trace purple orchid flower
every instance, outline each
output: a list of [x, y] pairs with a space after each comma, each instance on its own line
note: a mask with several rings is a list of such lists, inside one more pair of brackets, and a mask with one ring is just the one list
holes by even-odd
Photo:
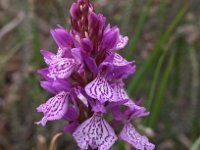
[[114, 144], [117, 139], [117, 136], [116, 136], [114, 131], [110, 125], [104, 120], [101, 113], [94, 113], [94, 115], [90, 118], [83, 122], [76, 130], [73, 134], [74, 137], [77, 142], [78, 146], [82, 149], [88, 149], [88, 148], [90, 145], [92, 149], [96, 149], [97, 148], [100, 150], [109, 150], [112, 145]]
[[[116, 141], [118, 128], [123, 128], [119, 135], [120, 138], [130, 144], [135, 148], [141, 150], [153, 150], [155, 147], [146, 137], [139, 134], [130, 122], [138, 117], [143, 117], [149, 114], [144, 107], [139, 106], [139, 102], [135, 102], [130, 99], [124, 88], [124, 84], [123, 80], [136, 71], [135, 61], [128, 61], [115, 52], [124, 48], [128, 41], [128, 37], [121, 35], [119, 30], [116, 26], [112, 27], [110, 24], [106, 25], [106, 18], [101, 14], [97, 14], [92, 4], [87, 0], [77, 0], [77, 2], [72, 4], [70, 11], [70, 16], [71, 30], [67, 31], [64, 27], [59, 26], [51, 30], [51, 33], [58, 47], [58, 50], [56, 54], [46, 50], [42, 50], [41, 53], [47, 66], [48, 67], [38, 70], [38, 73], [42, 75], [44, 79], [41, 83], [41, 86], [47, 91], [55, 95], [54, 96], [38, 107], [36, 111], [44, 113], [43, 119], [35, 123], [45, 126], [48, 121], [63, 120], [67, 122], [63, 130], [71, 133], [80, 148], [85, 150], [88, 149], [109, 150]], [[112, 113], [112, 118], [108, 121], [103, 117], [110, 113], [110, 109]]]
[[41, 125], [45, 126], [47, 121], [56, 120], [58, 120], [62, 118], [66, 112], [67, 110], [67, 99], [68, 101], [67, 97], [68, 93], [67, 93], [63, 91], [63, 92], [58, 93], [57, 95], [51, 98], [45, 103], [40, 105], [37, 109], [38, 112], [42, 112], [44, 115], [44, 116], [41, 121], [40, 121], [35, 124], [43, 124]]

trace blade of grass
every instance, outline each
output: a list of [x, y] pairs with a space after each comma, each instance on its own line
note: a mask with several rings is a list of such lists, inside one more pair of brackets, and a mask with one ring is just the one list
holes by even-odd
[[127, 51], [127, 58], [130, 59], [131, 59], [132, 54], [136, 47], [138, 42], [141, 35], [142, 30], [144, 26], [144, 24], [148, 14], [152, 1], [153, 0], [148, 0], [146, 3], [146, 4], [143, 9], [142, 14], [141, 13], [140, 18], [138, 24], [136, 26], [135, 32], [134, 36], [130, 42], [129, 46], [128, 47], [126, 53]]
[[125, 150], [124, 142], [120, 140], [118, 142], [118, 150]]
[[160, 38], [163, 32], [164, 27], [166, 18], [165, 17], [167, 13], [166, 14], [167, 10], [167, 1], [160, 0], [158, 1], [159, 7], [159, 15], [158, 13], [159, 17], [159, 23], [160, 21], [159, 28], [159, 36]]
[[20, 49], [24, 44], [25, 43], [21, 42], [17, 44], [9, 51], [11, 52], [7, 52], [9, 53], [5, 56], [4, 57], [0, 57], [1, 58], [0, 65], [0, 70], [5, 67], [7, 63]]
[[194, 143], [191, 148], [190, 150], [199, 150], [200, 148], [200, 136]]
[[63, 134], [61, 133], [57, 133], [56, 136], [55, 134], [51, 140], [50, 146], [49, 150], [56, 150], [56, 146], [58, 138]]
[[151, 112], [152, 112], [149, 118], [148, 117], [147, 125], [151, 127], [153, 127], [159, 114], [160, 109], [162, 101], [163, 101], [164, 96], [168, 83], [171, 71], [172, 71], [175, 55], [176, 54], [172, 54], [170, 57], [169, 61], [168, 62], [167, 67], [164, 73], [163, 79], [161, 81], [158, 92], [157, 93], [155, 100], [155, 104], [154, 107], [151, 108]]
[[175, 56], [176, 54], [175, 58], [176, 57], [174, 64], [174, 72], [172, 86], [172, 94], [174, 98], [177, 98], [178, 95], [180, 90], [181, 76], [181, 65], [183, 65], [182, 61], [183, 62], [184, 61], [183, 58], [184, 54], [186, 51], [187, 44], [184, 38], [181, 36], [176, 39], [176, 43], [175, 47], [176, 51], [175, 54], [176, 52]]
[[[8, 52], [6, 56], [2, 57], [0, 57], [0, 70], [4, 68], [6, 65], [4, 64], [8, 64], [7, 63], [17, 52], [21, 50], [21, 47], [25, 45], [25, 43], [23, 40], [22, 42], [18, 42], [13, 48], [10, 49], [12, 50], [7, 50]], [[32, 38], [29, 36], [26, 38], [29, 40]]]
[[166, 48], [165, 48], [163, 53], [159, 59], [158, 63], [156, 67], [155, 73], [153, 78], [152, 85], [150, 89], [151, 89], [149, 95], [149, 97], [147, 103], [147, 109], [150, 110], [150, 108], [151, 108], [153, 104], [153, 100], [156, 93], [156, 86], [158, 83], [158, 78], [161, 71], [161, 68], [164, 61], [164, 59], [166, 55], [166, 54], [170, 48], [174, 40], [174, 38], [171, 38], [167, 45], [166, 44]]
[[188, 121], [192, 124], [193, 124], [195, 119], [198, 105], [199, 86], [199, 67], [197, 55], [198, 55], [196, 51], [196, 49], [194, 45], [189, 45], [189, 53], [191, 64], [192, 77], [190, 78], [192, 78], [191, 87], [190, 98], [191, 96], [190, 100], [191, 98], [190, 104], [191, 102], [190, 111], [190, 116]]
[[34, 19], [33, 17], [31, 21], [32, 23], [32, 33], [33, 37], [32, 42], [34, 53], [34, 58], [37, 65], [42, 66], [43, 64], [43, 59], [40, 58], [42, 58], [40, 52], [41, 47], [40, 42], [40, 38], [38, 29], [36, 21], [35, 17]]
[[162, 48], [163, 46], [166, 42], [172, 32], [177, 26], [182, 19], [186, 11], [186, 5], [183, 5], [180, 9], [178, 13], [163, 35], [160, 40], [155, 47], [155, 48], [152, 53], [143, 65], [139, 71], [135, 74], [134, 78], [132, 78], [128, 87], [128, 93], [131, 94], [135, 94], [133, 93], [137, 91], [136, 90], [141, 81], [147, 73], [147, 72], [150, 67], [154, 62], [159, 57], [162, 52]]

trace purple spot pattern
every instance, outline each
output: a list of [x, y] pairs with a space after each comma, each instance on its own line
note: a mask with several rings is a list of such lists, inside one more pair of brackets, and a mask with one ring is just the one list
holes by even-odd
[[123, 58], [123, 57], [116, 53], [114, 55], [113, 64], [116, 66], [125, 66], [126, 65], [131, 63], [129, 62]]
[[38, 112], [42, 112], [44, 115], [44, 116], [41, 121], [35, 123], [39, 124], [43, 124], [41, 125], [45, 126], [47, 121], [58, 120], [62, 118], [65, 114], [67, 110], [67, 95], [68, 95], [65, 91], [61, 92], [55, 96], [51, 98], [45, 103], [40, 105], [37, 109]]
[[127, 45], [128, 41], [128, 37], [126, 36], [124, 37], [120, 35], [118, 39], [117, 43], [114, 49], [115, 50], [119, 50], [123, 48]]
[[147, 137], [140, 135], [135, 129], [132, 125], [131, 123], [126, 123], [123, 129], [120, 134], [120, 138], [125, 141], [132, 145], [134, 147], [139, 150], [153, 150], [155, 147], [155, 145], [149, 142], [147, 138]]
[[102, 103], [104, 103], [106, 101], [111, 101], [115, 99], [114, 92], [113, 88], [111, 87], [105, 78], [99, 75], [93, 80], [93, 81], [86, 85], [85, 90], [88, 95], [93, 98], [98, 100]]
[[47, 65], [51, 65], [52, 61], [60, 58], [63, 57], [65, 50], [64, 50], [60, 48], [59, 48], [56, 55], [48, 51], [45, 52], [48, 54], [48, 58], [47, 56], [44, 56], [44, 60]]
[[127, 94], [123, 87], [125, 85], [121, 82], [123, 81], [116, 81], [113, 85], [115, 86], [113, 88], [115, 93], [116, 99], [115, 101], [121, 101], [125, 100], [130, 99]]
[[102, 115], [96, 114], [95, 113], [92, 117], [85, 121], [77, 128], [73, 134], [73, 136], [75, 139], [77, 143], [80, 148], [85, 150], [88, 149], [88, 146], [91, 146], [92, 149], [98, 148], [98, 150], [109, 150], [112, 145], [114, 144], [117, 139], [117, 138], [112, 128], [103, 118]]
[[59, 79], [63, 79], [68, 78], [71, 74], [75, 66], [75, 59], [65, 58], [58, 58], [60, 59], [56, 59], [52, 61], [49, 67], [49, 72], [48, 75], [47, 73], [48, 77], [55, 79], [54, 80], [58, 78]]

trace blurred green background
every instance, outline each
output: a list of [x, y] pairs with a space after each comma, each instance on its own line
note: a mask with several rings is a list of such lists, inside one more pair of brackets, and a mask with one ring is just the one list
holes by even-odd
[[[122, 34], [129, 36], [129, 45], [120, 53], [129, 60], [134, 59], [137, 63], [137, 70], [136, 74], [127, 80], [127, 90], [129, 94], [134, 100], [143, 98], [143, 104], [152, 114], [148, 117], [139, 121], [138, 128], [145, 134], [146, 134], [155, 145], [157, 150], [200, 150], [200, 103], [199, 98], [200, 88], [200, 41], [200, 0], [135, 0], [92, 0], [98, 12], [102, 13], [107, 17], [107, 21], [114, 25], [118, 25]], [[36, 72], [37, 69], [43, 67], [44, 63], [39, 51], [45, 49], [55, 51], [57, 48], [50, 35], [49, 30], [58, 24], [65, 26], [69, 29], [69, 8], [74, 0], [0, 0], [0, 150], [44, 150], [49, 148], [50, 142], [55, 134], [63, 131], [64, 122], [49, 122], [45, 128], [35, 125], [34, 121], [40, 120], [41, 114], [36, 113], [35, 108], [49, 97], [48, 93], [41, 89], [39, 85], [41, 78]], [[69, 134], [64, 133], [55, 143], [58, 150], [70, 150], [79, 149], [75, 146], [75, 142]], [[113, 150], [131, 150], [131, 146], [123, 144], [120, 140], [113, 148]]]

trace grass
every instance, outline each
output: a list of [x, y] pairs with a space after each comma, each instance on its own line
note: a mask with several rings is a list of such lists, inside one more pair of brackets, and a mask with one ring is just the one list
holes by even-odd
[[146, 61], [144, 63], [137, 72], [134, 77], [135, 78], [132, 78], [129, 85], [128, 86], [128, 93], [131, 95], [135, 94], [135, 92], [137, 92], [139, 86], [141, 81], [144, 79], [145, 75], [147, 75], [148, 70], [150, 69], [152, 64], [156, 61], [161, 54], [162, 53], [162, 49], [164, 45], [167, 41], [169, 37], [174, 30], [178, 25], [182, 19], [186, 11], [186, 7], [187, 6], [183, 5], [177, 14], [174, 19], [168, 27], [167, 29], [155, 47], [153, 51]]
[[200, 136], [194, 143], [191, 148], [190, 150], [199, 150], [200, 148]]
[[146, 4], [143, 9], [142, 14], [141, 13], [140, 18], [137, 25], [136, 26], [136, 27], [133, 38], [130, 41], [130, 43], [127, 49], [126, 53], [127, 53], [126, 57], [129, 59], [133, 58], [132, 57], [132, 55], [137, 45], [141, 35], [142, 31], [143, 28], [148, 15], [149, 10], [152, 3], [152, 0], [147, 0]]
[[156, 121], [159, 115], [161, 107], [162, 107], [162, 102], [164, 99], [165, 92], [167, 88], [168, 83], [170, 74], [172, 70], [175, 57], [175, 56], [173, 53], [170, 57], [170, 58], [167, 64], [166, 70], [164, 72], [163, 78], [161, 79], [158, 90], [156, 93], [158, 93], [155, 96], [155, 101], [153, 106], [151, 105], [150, 104], [151, 108], [150, 110], [151, 114], [148, 119], [147, 126], [152, 127], [154, 127]]
[[159, 82], [159, 75], [161, 74], [161, 70], [164, 63], [165, 58], [167, 53], [171, 47], [174, 40], [172, 39], [171, 38], [168, 44], [167, 44], [165, 49], [164, 49], [163, 53], [159, 59], [156, 68], [153, 78], [152, 84], [151, 86], [149, 95], [147, 103], [147, 108], [151, 113], [151, 110], [153, 110], [152, 108], [154, 104], [153, 101], [155, 97], [156, 92], [157, 94], [156, 87]]

